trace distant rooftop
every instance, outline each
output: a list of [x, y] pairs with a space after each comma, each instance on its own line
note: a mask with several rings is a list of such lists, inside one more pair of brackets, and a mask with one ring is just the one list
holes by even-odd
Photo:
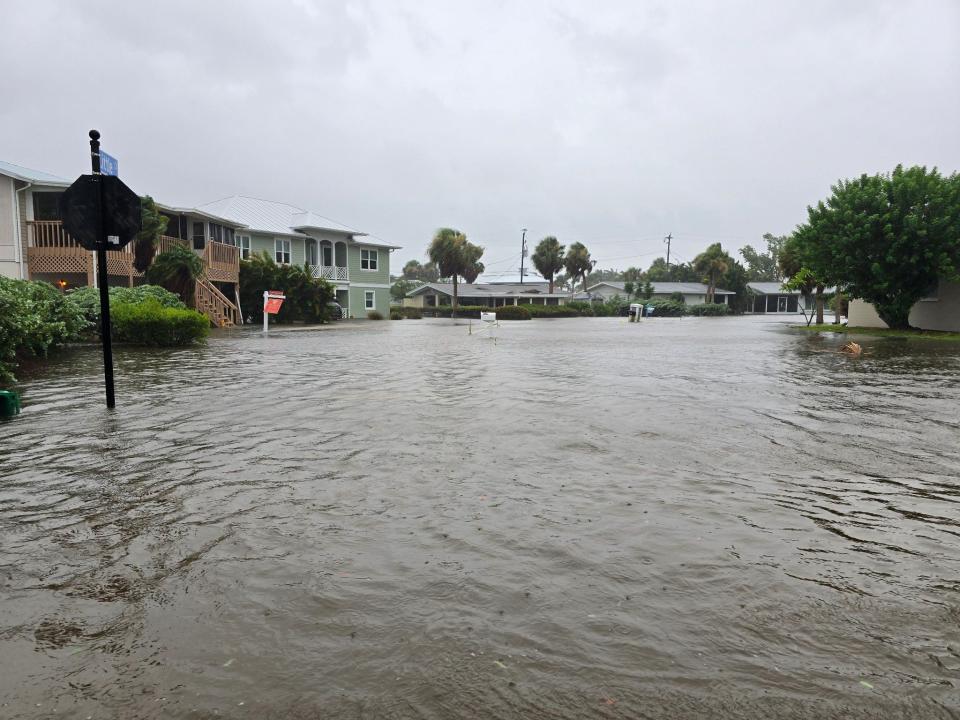
[[19, 180], [32, 183], [56, 186], [68, 186], [73, 182], [65, 178], [41, 171], [36, 170], [0, 160], [0, 174]]
[[[484, 296], [497, 297], [527, 295], [541, 296], [549, 295], [549, 283], [542, 282], [506, 283], [494, 282], [496, 283], [458, 283], [458, 297], [480, 297]], [[408, 297], [423, 294], [432, 291], [452, 296], [453, 292], [453, 283], [427, 283], [408, 293]], [[566, 297], [569, 293], [555, 289], [553, 296]]]
[[[682, 282], [651, 282], [655, 294], [671, 294], [675, 292], [679, 292], [685, 294], [706, 294], [708, 290], [707, 285], [702, 283]], [[592, 291], [595, 288], [601, 285], [605, 285], [613, 287], [624, 292], [625, 282], [619, 281], [604, 281], [588, 287], [588, 291]], [[715, 295], [735, 295], [735, 292], [719, 288], [715, 288]], [[639, 283], [642, 287], [642, 282]]]

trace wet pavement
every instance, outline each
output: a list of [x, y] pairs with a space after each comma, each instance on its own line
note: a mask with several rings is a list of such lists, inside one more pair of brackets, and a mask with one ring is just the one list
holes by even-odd
[[652, 319], [635, 326], [614, 318], [505, 323], [495, 341], [446, 320], [357, 323], [334, 331], [218, 334], [205, 348], [171, 351], [117, 350], [118, 410], [103, 409], [100, 358], [95, 348], [69, 352], [24, 378], [24, 414], [0, 427], [0, 718], [238, 718], [593, 718], [957, 718], [960, 709], [960, 343], [859, 337], [865, 356], [844, 356], [837, 337], [799, 333], [763, 318]]

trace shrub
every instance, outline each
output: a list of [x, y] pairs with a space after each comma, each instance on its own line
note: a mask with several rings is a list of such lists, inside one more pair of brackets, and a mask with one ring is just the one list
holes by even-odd
[[[479, 312], [499, 311], [500, 308], [492, 308], [485, 306], [470, 306], [460, 305], [457, 309], [457, 316], [464, 318], [472, 318], [479, 319]], [[430, 308], [423, 308], [423, 311], [429, 314], [431, 313], [436, 317], [452, 317], [452, 306], [448, 305], [441, 305]]]
[[654, 310], [651, 317], [679, 317], [687, 314], [687, 307], [682, 303], [678, 303], [671, 300], [653, 299], [644, 302], [645, 306], [652, 306]]
[[415, 307], [402, 307], [400, 309], [405, 318], [410, 319], [422, 319], [423, 315], [421, 308]]
[[681, 292], [677, 291], [669, 294], [669, 300], [681, 304], [685, 304], [685, 295]]
[[372, 320], [383, 320], [384, 318], [383, 314], [375, 310], [367, 311], [367, 319]]
[[240, 261], [239, 280], [241, 306], [245, 314], [251, 317], [254, 323], [262, 322], [263, 294], [264, 290], [280, 290], [287, 296], [279, 312], [270, 320], [279, 324], [295, 322], [319, 323], [330, 320], [329, 303], [335, 299], [335, 289], [332, 284], [322, 279], [314, 278], [309, 266], [278, 265], [266, 251]]
[[[186, 306], [177, 295], [159, 286], [153, 285], [143, 285], [132, 288], [124, 287], [110, 287], [109, 292], [111, 307], [118, 303], [133, 304], [138, 304], [148, 299], [154, 299], [163, 306], [184, 309]], [[99, 289], [95, 287], [81, 287], [68, 292], [66, 296], [67, 302], [79, 310], [90, 324], [94, 326], [92, 330], [96, 331], [100, 320], [100, 310]]]
[[53, 349], [67, 342], [78, 340], [89, 324], [80, 310], [67, 302], [60, 291], [49, 283], [10, 279], [0, 276], [0, 387], [14, 382], [12, 370], [18, 356], [44, 357]]
[[713, 303], [692, 305], [688, 307], [688, 314], [696, 316], [722, 316], [732, 314], [731, 308], [725, 304]]
[[405, 316], [401, 309], [397, 307], [390, 307], [390, 320], [401, 320], [405, 318]]
[[[564, 305], [539, 305], [525, 304], [521, 306], [527, 309], [532, 318], [578, 317], [581, 313], [575, 308]], [[500, 307], [494, 310], [499, 311]]]
[[564, 307], [571, 308], [577, 311], [580, 316], [594, 316], [595, 314], [593, 304], [587, 301], [572, 301], [566, 303]]
[[498, 320], [531, 320], [530, 306], [524, 305], [512, 306], [514, 305], [506, 305], [495, 308], [486, 308], [485, 311], [491, 312], [495, 312]]
[[209, 333], [210, 327], [209, 319], [201, 313], [188, 309], [168, 307], [153, 299], [149, 298], [143, 302], [135, 304], [125, 303], [111, 304], [112, 337], [116, 342], [152, 346], [177, 346], [188, 345], [205, 339]]

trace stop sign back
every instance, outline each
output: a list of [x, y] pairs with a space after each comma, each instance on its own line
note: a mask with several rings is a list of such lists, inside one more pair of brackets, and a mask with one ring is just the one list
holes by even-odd
[[[89, 250], [107, 249], [118, 250], [133, 240], [140, 231], [142, 219], [140, 198], [116, 176], [102, 175], [81, 175], [60, 197], [60, 212], [64, 228], [83, 247]], [[102, 228], [98, 237], [98, 216], [100, 212], [100, 199], [101, 185], [103, 196]]]

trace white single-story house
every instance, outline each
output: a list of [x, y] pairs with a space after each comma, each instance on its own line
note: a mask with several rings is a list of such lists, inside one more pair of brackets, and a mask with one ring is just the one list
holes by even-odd
[[[941, 280], [933, 291], [926, 297], [917, 302], [912, 308], [909, 317], [909, 323], [913, 327], [925, 330], [951, 331], [960, 332], [960, 283]], [[888, 326], [879, 317], [873, 305], [858, 299], [851, 299], [848, 311], [848, 326], [853, 327], [865, 327], [884, 328]]]
[[769, 314], [799, 313], [805, 311], [809, 312], [814, 304], [814, 300], [810, 299], [810, 307], [806, 307], [804, 298], [799, 290], [789, 290], [784, 288], [781, 282], [748, 282], [747, 286], [754, 296], [752, 301], [750, 312], [756, 313]]
[[[708, 285], [702, 283], [684, 282], [652, 282], [653, 290], [652, 299], [665, 300], [675, 293], [680, 293], [683, 297], [685, 305], [705, 304], [708, 291]], [[627, 300], [624, 281], [603, 281], [588, 288], [586, 293], [579, 293], [572, 298], [577, 300], [598, 299], [607, 300], [616, 296]], [[720, 304], [729, 304], [729, 299], [737, 293], [716, 287], [714, 294], [714, 302]], [[640, 282], [633, 285], [642, 287], [644, 283]]]
[[[556, 289], [554, 293], [549, 293], [549, 282], [508, 283], [504, 282], [491, 282], [489, 283], [458, 283], [458, 305], [494, 307], [523, 304], [554, 305], [564, 304], [570, 297], [570, 293]], [[452, 304], [453, 288], [452, 283], [426, 283], [407, 294], [403, 305], [425, 308]]]

